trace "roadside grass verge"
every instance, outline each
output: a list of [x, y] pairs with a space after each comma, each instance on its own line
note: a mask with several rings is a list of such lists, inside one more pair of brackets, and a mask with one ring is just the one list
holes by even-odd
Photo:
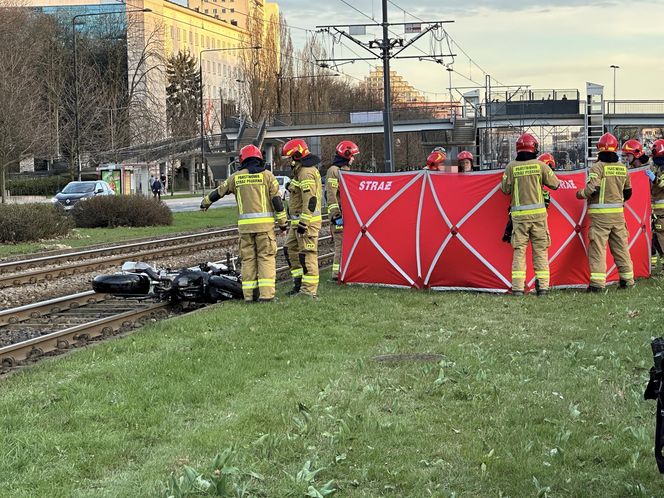
[[[626, 293], [613, 288], [603, 295], [559, 291], [544, 299], [460, 293], [438, 293], [322, 285], [320, 301], [283, 298], [273, 305], [221, 304], [181, 318], [151, 325], [131, 335], [53, 360], [45, 361], [0, 381], [0, 448], [0, 489], [9, 496], [125, 497], [161, 496], [170, 475], [179, 476], [187, 465], [202, 472], [218, 453], [233, 447], [233, 478], [252, 496], [299, 496], [331, 488], [346, 497], [661, 496], [662, 483], [653, 459], [654, 403], [641, 398], [651, 363], [650, 336], [660, 335], [662, 279], [653, 279]], [[416, 361], [405, 354], [442, 355], [435, 361]]]
[[146, 238], [171, 234], [217, 228], [237, 224], [236, 207], [225, 207], [201, 212], [183, 212], [173, 213], [173, 224], [168, 226], [74, 229], [69, 236], [33, 243], [29, 243], [0, 245], [0, 258], [15, 255], [25, 254], [61, 248], [65, 246], [73, 248], [81, 248], [103, 244], [121, 243], [130, 239]]

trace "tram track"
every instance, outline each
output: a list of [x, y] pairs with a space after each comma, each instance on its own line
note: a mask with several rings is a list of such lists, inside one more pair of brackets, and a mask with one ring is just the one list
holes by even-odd
[[[181, 307], [168, 302], [156, 302], [152, 299], [128, 299], [87, 291], [11, 309], [0, 312], [0, 374], [48, 355], [62, 353], [74, 347], [83, 346], [91, 342], [120, 334], [142, 326], [148, 321], [158, 320], [184, 312]], [[277, 270], [277, 281], [285, 281], [290, 275], [289, 266], [280, 266]], [[333, 251], [318, 256], [320, 267], [328, 266], [331, 262]], [[331, 241], [331, 237], [322, 237], [321, 241], [326, 242]]]
[[222, 251], [236, 248], [239, 234], [236, 227], [220, 230], [153, 240], [149, 240], [109, 247], [85, 250], [4, 262], [0, 263], [0, 289], [28, 284], [55, 281], [60, 278], [101, 270], [117, 266], [128, 260], [154, 260], [169, 257], [180, 256], [206, 250], [218, 250]]

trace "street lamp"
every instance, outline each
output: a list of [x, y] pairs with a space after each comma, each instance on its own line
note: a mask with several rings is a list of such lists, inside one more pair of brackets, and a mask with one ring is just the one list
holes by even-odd
[[334, 74], [310, 75], [292, 76], [278, 76], [278, 79], [289, 79], [289, 114], [292, 114], [293, 103], [292, 98], [292, 83], [293, 79], [312, 78], [335, 77], [339, 77], [341, 74], [336, 73]]
[[77, 178], [79, 182], [81, 178], [80, 142], [79, 105], [78, 77], [77, 70], [78, 63], [77, 61], [76, 24], [76, 19], [84, 17], [104, 15], [127, 14], [141, 12], [152, 12], [152, 10], [148, 8], [143, 9], [118, 11], [102, 12], [79, 14], [72, 17], [72, 34], [74, 58], [74, 79], [75, 101], [75, 107], [74, 112], [75, 116], [75, 155], [77, 170]]
[[206, 176], [205, 163], [204, 138], [204, 110], [203, 97], [204, 99], [203, 90], [203, 54], [209, 52], [216, 52], [236, 50], [247, 50], [245, 49], [257, 50], [263, 48], [259, 45], [257, 46], [233, 47], [230, 48], [206, 49], [199, 51], [199, 83], [200, 87], [199, 91], [200, 101], [200, 137], [201, 159], [201, 167], [203, 171], [203, 188], [205, 191], [205, 180]]
[[613, 69], [613, 98], [614, 112], [615, 114], [616, 88], [616, 71], [621, 67], [617, 65], [611, 65], [610, 68]]

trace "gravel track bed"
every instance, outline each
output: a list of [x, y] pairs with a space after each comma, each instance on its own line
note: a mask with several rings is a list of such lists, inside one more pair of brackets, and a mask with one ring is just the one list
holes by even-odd
[[[120, 270], [120, 266], [114, 268], [110, 268], [61, 277], [55, 281], [47, 281], [0, 289], [0, 310], [12, 308], [83, 291], [92, 290], [91, 281], [95, 276], [103, 274], [113, 274]], [[225, 254], [218, 250], [208, 250], [194, 254], [170, 257], [158, 261], [144, 261], [162, 267], [176, 268], [192, 266], [202, 262], [219, 260], [225, 258]], [[132, 260], [128, 255], [127, 261]]]
[[[113, 274], [120, 270], [120, 266], [117, 267], [99, 270], [62, 277], [55, 281], [47, 281], [0, 289], [0, 310], [8, 309], [83, 291], [92, 290], [91, 281], [95, 276], [103, 274]], [[179, 268], [193, 266], [203, 262], [220, 261], [225, 261], [227, 250], [221, 249], [203, 251], [193, 254], [169, 257], [156, 261], [143, 261], [158, 267]], [[320, 243], [320, 248], [328, 250], [332, 245], [330, 241]], [[277, 267], [285, 265], [285, 261], [279, 252]], [[283, 245], [286, 236], [277, 236], [277, 242], [279, 246]], [[230, 251], [234, 257], [237, 253], [237, 248]], [[126, 261], [131, 261], [129, 254]]]

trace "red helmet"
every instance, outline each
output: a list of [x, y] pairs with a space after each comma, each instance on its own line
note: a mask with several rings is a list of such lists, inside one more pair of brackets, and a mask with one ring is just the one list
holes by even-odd
[[641, 157], [644, 153], [643, 146], [638, 140], [634, 139], [630, 139], [625, 142], [622, 147], [622, 154], [632, 154], [636, 158]]
[[354, 142], [345, 140], [339, 143], [336, 148], [336, 155], [349, 159], [354, 156], [360, 153], [358, 146]]
[[294, 160], [298, 161], [312, 153], [309, 150], [308, 146], [304, 140], [300, 139], [294, 139], [289, 141], [283, 146], [282, 151], [282, 157], [288, 157]]
[[548, 153], [544, 153], [537, 158], [539, 161], [543, 162], [548, 165], [551, 169], [555, 169], [556, 168], [556, 164], [555, 159], [552, 154]]
[[446, 156], [443, 152], [437, 151], [433, 151], [428, 157], [425, 165], [429, 168], [433, 168], [437, 169], [439, 165], [440, 165], [446, 160]]
[[651, 148], [651, 154], [655, 157], [664, 157], [664, 139], [657, 139], [653, 144]]
[[457, 160], [460, 161], [465, 160], [469, 160], [472, 162], [474, 158], [472, 153], [468, 151], [461, 151], [457, 156]]
[[610, 133], [606, 133], [601, 136], [597, 144], [597, 148], [599, 152], [616, 152], [619, 146], [618, 141], [615, 136]]
[[536, 138], [532, 135], [528, 133], [523, 133], [518, 139], [516, 143], [516, 152], [530, 152], [536, 154], [538, 150], [538, 142]]
[[262, 160], [263, 160], [263, 156], [260, 150], [257, 146], [253, 145], [246, 145], [240, 150], [239, 155], [239, 160], [241, 165], [246, 159], [252, 158], [256, 158]]

